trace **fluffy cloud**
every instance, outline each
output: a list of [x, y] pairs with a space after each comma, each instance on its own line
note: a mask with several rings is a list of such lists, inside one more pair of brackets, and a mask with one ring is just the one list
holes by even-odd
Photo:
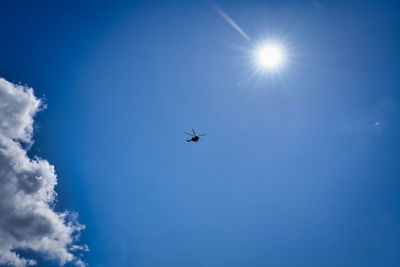
[[71, 261], [80, 266], [86, 265], [73, 254], [78, 250], [86, 250], [86, 247], [74, 244], [77, 240], [79, 233], [84, 227], [77, 222], [75, 214], [68, 212], [59, 213], [53, 210], [54, 202], [56, 195], [54, 188], [57, 183], [57, 178], [53, 167], [45, 160], [37, 158], [32, 159], [28, 157], [24, 147], [32, 143], [33, 125], [33, 117], [41, 107], [41, 101], [35, 97], [31, 88], [13, 84], [0, 77], [0, 265], [8, 265], [20, 267], [34, 265], [36, 264], [35, 260], [23, 258], [17, 251], [34, 251], [48, 259], [59, 261], [61, 265]]

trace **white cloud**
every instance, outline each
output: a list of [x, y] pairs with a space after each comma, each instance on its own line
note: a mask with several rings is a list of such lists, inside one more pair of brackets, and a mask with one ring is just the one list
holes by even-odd
[[31, 88], [14, 84], [0, 78], [0, 264], [22, 267], [37, 264], [34, 260], [21, 257], [16, 251], [21, 250], [30, 250], [38, 253], [48, 259], [59, 261], [61, 265], [71, 261], [78, 266], [86, 265], [72, 253], [78, 250], [87, 250], [87, 246], [79, 246], [74, 244], [77, 240], [79, 233], [84, 227], [77, 222], [76, 214], [68, 212], [58, 213], [52, 209], [56, 195], [54, 188], [57, 183], [57, 178], [53, 166], [45, 160], [36, 158], [32, 159], [28, 157], [25, 149], [21, 146], [21, 142], [30, 145], [32, 140], [34, 116], [41, 107], [41, 101], [35, 97]]

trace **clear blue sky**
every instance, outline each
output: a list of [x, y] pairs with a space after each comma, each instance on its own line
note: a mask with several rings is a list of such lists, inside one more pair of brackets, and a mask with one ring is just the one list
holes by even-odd
[[[84, 258], [93, 267], [245, 267], [293, 267], [353, 267], [400, 266], [400, 90], [400, 29], [399, 5], [394, 1], [216, 1], [252, 39], [248, 42], [222, 19], [208, 1], [107, 1], [5, 1], [0, 6], [0, 77], [34, 87], [36, 96], [45, 97], [48, 108], [37, 116], [35, 144], [30, 153], [45, 158], [55, 165], [59, 180], [57, 209], [77, 210], [80, 222], [87, 226], [80, 239], [91, 248]], [[292, 59], [278, 76], [266, 73], [254, 75], [254, 66], [249, 63], [250, 51], [257, 42], [270, 37], [284, 40]], [[187, 143], [183, 132], [192, 129], [206, 133], [206, 143]], [[56, 266], [42, 262], [39, 266]]]

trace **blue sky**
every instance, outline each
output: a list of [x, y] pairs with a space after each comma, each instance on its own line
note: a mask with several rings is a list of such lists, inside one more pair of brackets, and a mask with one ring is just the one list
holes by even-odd
[[[0, 9], [0, 76], [12, 82], [20, 82], [34, 88], [36, 96], [45, 98], [48, 108], [36, 117], [35, 143], [30, 152], [54, 163], [58, 178], [58, 209], [78, 211], [80, 223], [87, 225], [80, 240], [91, 249], [83, 258], [91, 266], [177, 267], [182, 266], [261, 266], [400, 266], [400, 171], [399, 167], [400, 99], [399, 5], [394, 1], [243, 1], [220, 1], [216, 2], [252, 39], [247, 41], [223, 20], [208, 1], [118, 1], [114, 2], [48, 1], [6, 1]], [[289, 61], [278, 74], [255, 73], [252, 51], [261, 41], [280, 40], [287, 49]], [[202, 143], [186, 143], [184, 132], [193, 128], [207, 135]], [[40, 262], [40, 266], [57, 266], [54, 262]]]

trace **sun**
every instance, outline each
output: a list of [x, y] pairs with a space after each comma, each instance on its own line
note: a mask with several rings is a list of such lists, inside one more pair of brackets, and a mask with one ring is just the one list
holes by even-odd
[[274, 83], [277, 81], [282, 82], [285, 75], [293, 71], [294, 56], [296, 55], [290, 42], [287, 38], [283, 36], [281, 37], [267, 36], [267, 38], [259, 38], [259, 40], [255, 40], [248, 49], [247, 62], [250, 66], [251, 78], [256, 78], [257, 81], [267, 80]]
[[282, 62], [283, 56], [282, 50], [279, 46], [275, 45], [266, 45], [259, 49], [259, 50], [257, 54], [260, 65], [264, 67], [271, 68], [275, 68], [279, 66]]

